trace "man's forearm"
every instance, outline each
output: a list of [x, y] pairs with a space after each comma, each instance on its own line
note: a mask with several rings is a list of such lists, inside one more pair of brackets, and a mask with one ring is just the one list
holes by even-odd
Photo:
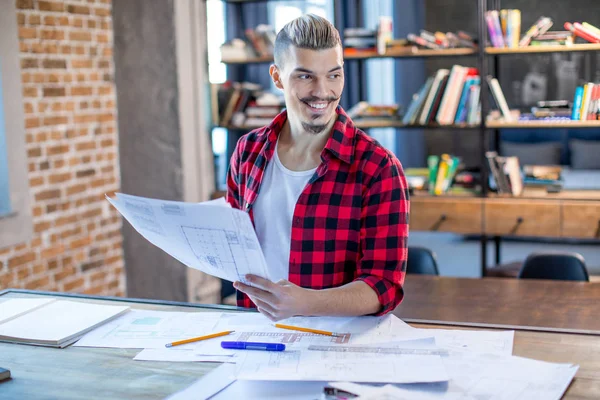
[[374, 314], [380, 311], [382, 306], [375, 291], [363, 281], [355, 281], [339, 287], [314, 291], [308, 299], [309, 305], [309, 314], [313, 316], [359, 316], [363, 315]]

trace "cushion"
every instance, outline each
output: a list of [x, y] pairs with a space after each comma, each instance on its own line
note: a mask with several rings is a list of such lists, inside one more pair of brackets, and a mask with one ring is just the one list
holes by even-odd
[[533, 143], [513, 142], [501, 141], [501, 156], [514, 156], [518, 157], [520, 165], [560, 165], [562, 144], [559, 142], [547, 142]]
[[600, 169], [600, 141], [582, 140], [576, 139], [572, 139], [569, 141], [569, 145], [571, 156], [571, 167], [574, 169]]

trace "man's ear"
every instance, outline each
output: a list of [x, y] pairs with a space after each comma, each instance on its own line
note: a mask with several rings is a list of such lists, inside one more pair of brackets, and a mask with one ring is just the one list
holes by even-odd
[[281, 81], [281, 77], [280, 72], [278, 68], [274, 63], [270, 67], [269, 72], [276, 87], [280, 89], [283, 89], [283, 85]]

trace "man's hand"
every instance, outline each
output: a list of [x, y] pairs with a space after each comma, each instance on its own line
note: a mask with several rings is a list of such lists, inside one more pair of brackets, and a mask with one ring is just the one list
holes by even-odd
[[254, 275], [247, 275], [246, 278], [251, 286], [236, 281], [233, 285], [236, 289], [248, 295], [257, 307], [258, 311], [273, 321], [275, 321], [299, 315], [310, 315], [310, 300], [313, 290], [302, 288], [286, 280], [282, 280], [276, 283]]

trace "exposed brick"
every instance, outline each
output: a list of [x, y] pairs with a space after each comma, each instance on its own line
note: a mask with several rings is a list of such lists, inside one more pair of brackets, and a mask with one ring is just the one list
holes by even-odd
[[41, 222], [34, 224], [34, 232], [36, 233], [40, 233], [47, 230], [51, 227], [51, 223], [48, 221], [45, 221]]
[[63, 267], [62, 271], [58, 272], [53, 275], [55, 280], [59, 282], [65, 280], [65, 279], [73, 276], [77, 273], [75, 268], [71, 266], [66, 266], [68, 267]]
[[48, 179], [50, 184], [55, 184], [64, 182], [68, 181], [72, 179], [72, 173], [70, 172], [66, 172], [64, 173], [59, 173], [51, 174]]
[[51, 164], [47, 161], [43, 161], [45, 162], [41, 162], [39, 165], [40, 170], [45, 170], [49, 169], [50, 165]]
[[72, 21], [71, 25], [74, 27], [78, 28], [82, 28], [83, 26], [83, 20], [80, 18], [73, 18]]
[[82, 86], [78, 87], [71, 87], [70, 92], [71, 96], [89, 96], [93, 94], [93, 88], [88, 86]]
[[68, 26], [69, 24], [69, 18], [66, 16], [62, 16], [58, 18], [58, 22], [60, 26]]
[[96, 143], [94, 141], [90, 141], [86, 142], [76, 143], [76, 150], [78, 151], [91, 150], [96, 149]]
[[64, 40], [65, 36], [65, 35], [64, 31], [53, 29], [42, 29], [41, 34], [41, 38], [45, 40]]
[[45, 15], [43, 20], [43, 24], [47, 26], [54, 26], [58, 24], [58, 23], [57, 19], [53, 16], [49, 15]]
[[41, 148], [37, 147], [35, 148], [29, 149], [27, 152], [27, 156], [30, 158], [40, 157], [42, 155], [42, 151]]
[[89, 15], [90, 13], [90, 8], [86, 6], [72, 5], [68, 5], [66, 10], [70, 13], [74, 14], [78, 14]]
[[101, 267], [104, 265], [104, 261], [102, 260], [98, 260], [100, 261], [89, 262], [81, 265], [81, 268], [82, 272], [85, 272], [95, 268]]
[[92, 176], [96, 173], [95, 169], [89, 169], [85, 170], [81, 170], [76, 172], [76, 177], [78, 178]]
[[66, 192], [67, 196], [70, 196], [76, 194], [81, 193], [86, 191], [87, 187], [85, 184], [76, 184], [78, 185], [74, 185], [67, 188]]
[[87, 27], [91, 29], [95, 29], [97, 25], [95, 20], [91, 19], [87, 21]]
[[61, 59], [44, 59], [42, 63], [43, 68], [50, 69], [66, 69], [66, 61]]
[[33, 0], [16, 0], [16, 7], [19, 9], [34, 9], [34, 4]]
[[44, 125], [49, 126], [54, 125], [67, 124], [68, 122], [68, 117], [64, 116], [57, 116], [53, 117], [50, 117], [44, 118]]
[[25, 285], [25, 289], [36, 289], [41, 290], [45, 289], [49, 286], [50, 282], [50, 277], [48, 276], [43, 276], [28, 282]]
[[22, 255], [13, 257], [8, 260], [8, 267], [11, 268], [16, 268], [16, 267], [24, 265], [33, 261], [36, 259], [36, 254], [33, 252], [29, 252]]
[[69, 34], [69, 40], [76, 41], [91, 41], [92, 37], [91, 33], [87, 31], [71, 31]]
[[64, 284], [63, 289], [64, 287], [64, 291], [68, 292], [75, 291], [81, 291], [83, 290], [84, 282], [84, 278], [79, 278], [77, 279], [72, 281]]
[[21, 13], [18, 13], [17, 16], [17, 22], [19, 26], [21, 26], [25, 24], [26, 20], [26, 18], [25, 14]]
[[60, 244], [42, 250], [41, 253], [41, 257], [45, 259], [51, 259], [63, 254], [65, 252], [65, 248], [64, 245]]
[[38, 7], [40, 11], [60, 12], [64, 11], [64, 4], [61, 2], [41, 1], [42, 0], [38, 1]]
[[107, 34], [103, 33], [98, 33], [96, 37], [97, 42], [100, 43], [109, 43], [110, 39], [110, 38]]
[[43, 96], [46, 97], [52, 97], [65, 96], [66, 94], [65, 88], [63, 87], [58, 88], [54, 87], [55, 88], [44, 88], [43, 91]]
[[34, 14], [29, 16], [29, 25], [35, 26], [41, 24], [41, 19], [40, 15]]
[[51, 189], [53, 190], [48, 190], [42, 191], [36, 194], [35, 196], [35, 200], [37, 201], [41, 201], [55, 199], [59, 199], [61, 194], [59, 189]]
[[83, 68], [92, 68], [93, 66], [93, 61], [90, 59], [75, 59], [71, 61], [71, 67], [74, 68], [78, 69]]
[[33, 39], [37, 37], [37, 28], [19, 27], [19, 31], [18, 34], [20, 39]]
[[95, 8], [94, 10], [94, 14], [101, 17], [106, 17], [110, 16], [110, 9], [106, 8]]
[[38, 128], [40, 125], [40, 119], [38, 118], [27, 118], [25, 121], [25, 127], [28, 129], [34, 128]]
[[38, 60], [34, 58], [24, 58], [22, 59], [21, 60], [21, 68], [24, 69], [38, 68]]

